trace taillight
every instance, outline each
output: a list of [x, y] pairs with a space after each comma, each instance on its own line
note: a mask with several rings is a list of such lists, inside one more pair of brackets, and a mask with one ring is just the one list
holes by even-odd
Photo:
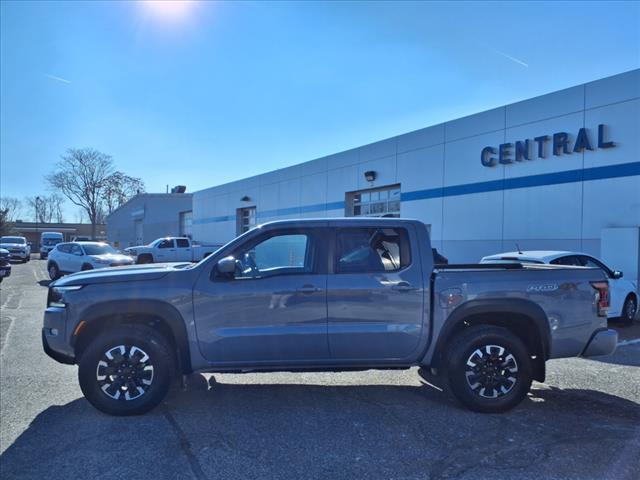
[[595, 302], [597, 307], [597, 312], [598, 316], [602, 317], [606, 317], [610, 303], [609, 305], [609, 286], [607, 281], [599, 281], [597, 282], [591, 282], [592, 287], [596, 290], [595, 298]]

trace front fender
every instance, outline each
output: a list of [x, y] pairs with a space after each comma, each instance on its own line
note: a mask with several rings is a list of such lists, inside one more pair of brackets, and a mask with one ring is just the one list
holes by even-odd
[[[88, 323], [83, 329], [90, 328], [102, 319], [109, 318], [123, 318], [128, 317], [135, 320], [136, 316], [141, 317], [145, 316], [158, 318], [169, 328], [175, 340], [180, 367], [185, 374], [192, 371], [189, 348], [189, 341], [184, 319], [178, 310], [170, 304], [161, 300], [141, 299], [143, 300], [115, 300], [93, 304], [80, 313], [78, 319]], [[71, 344], [75, 349], [76, 338], [71, 338]]]

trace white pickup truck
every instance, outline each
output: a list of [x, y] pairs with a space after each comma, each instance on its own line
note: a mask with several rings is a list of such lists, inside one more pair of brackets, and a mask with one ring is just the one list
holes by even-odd
[[134, 257], [137, 264], [176, 262], [197, 262], [216, 251], [222, 245], [195, 245], [188, 237], [166, 237], [157, 239], [147, 245], [131, 247], [126, 248], [125, 252]]

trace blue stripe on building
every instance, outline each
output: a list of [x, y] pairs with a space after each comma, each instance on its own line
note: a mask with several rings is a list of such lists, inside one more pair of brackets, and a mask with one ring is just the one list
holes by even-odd
[[[490, 181], [419, 190], [401, 193], [401, 201], [412, 201], [497, 191], [542, 186], [624, 177], [636, 176], [640, 175], [640, 162], [629, 163], [573, 170]], [[258, 212], [259, 218], [265, 218], [304, 213], [328, 211], [345, 208], [345, 201], [332, 202]], [[236, 215], [226, 215], [228, 216], [211, 217], [195, 220], [193, 224], [201, 224], [230, 221], [235, 221]]]

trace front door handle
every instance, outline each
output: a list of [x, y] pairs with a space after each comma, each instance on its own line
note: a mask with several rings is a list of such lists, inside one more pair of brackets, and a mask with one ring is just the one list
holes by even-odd
[[314, 293], [320, 291], [320, 289], [312, 285], [305, 285], [295, 290], [297, 293], [301, 293], [308, 294]]
[[392, 289], [393, 290], [401, 292], [406, 292], [411, 291], [415, 289], [411, 284], [405, 281], [403, 281], [396, 284], [391, 287]]

